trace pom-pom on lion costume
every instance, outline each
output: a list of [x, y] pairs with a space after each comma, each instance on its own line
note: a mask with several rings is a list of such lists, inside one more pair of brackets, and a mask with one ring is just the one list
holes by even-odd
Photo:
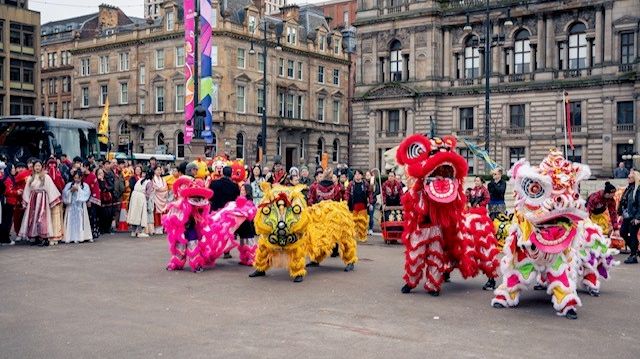
[[408, 293], [419, 284], [422, 277], [426, 278], [425, 291], [434, 296], [439, 295], [444, 277], [455, 268], [459, 269], [464, 278], [473, 277], [481, 271], [491, 279], [495, 278], [498, 264], [496, 242], [493, 231], [493, 225], [484, 208], [472, 208], [464, 213], [465, 199], [462, 183], [467, 173], [467, 164], [465, 159], [455, 152], [456, 141], [455, 137], [431, 138], [416, 134], [405, 139], [398, 148], [396, 158], [399, 165], [404, 166], [409, 179], [409, 189], [402, 197], [405, 225], [402, 238], [406, 248], [405, 257], [405, 269], [403, 293]]
[[518, 306], [520, 291], [532, 284], [541, 284], [541, 289], [546, 285], [547, 293], [552, 296], [552, 302], [557, 314], [572, 319], [577, 319], [576, 307], [582, 305], [576, 291], [577, 285], [581, 284], [594, 296], [599, 295], [600, 280], [608, 278], [611, 267], [617, 264], [612, 257], [617, 251], [609, 248], [609, 239], [603, 236], [600, 228], [589, 220], [584, 201], [579, 194], [578, 188], [580, 181], [590, 176], [590, 170], [588, 166], [567, 161], [560, 151], [553, 149], [538, 167], [533, 167], [523, 159], [516, 163], [509, 173], [516, 192], [516, 222], [511, 226], [503, 251], [500, 268], [503, 282], [494, 292], [495, 296], [491, 303], [497, 308]]
[[308, 255], [313, 263], [319, 263], [331, 253], [334, 246], [338, 244], [343, 260], [346, 265], [345, 271], [352, 271], [357, 260], [356, 251], [356, 242], [354, 238], [354, 224], [345, 202], [324, 201], [308, 208], [303, 193], [305, 186], [301, 185], [290, 187], [278, 185], [272, 186], [265, 181], [261, 186], [264, 192], [264, 198], [259, 207], [255, 220], [256, 231], [259, 236], [258, 247], [254, 264], [256, 270], [250, 277], [264, 276], [267, 270], [272, 267], [287, 267], [294, 282], [301, 282], [306, 274], [305, 259]]

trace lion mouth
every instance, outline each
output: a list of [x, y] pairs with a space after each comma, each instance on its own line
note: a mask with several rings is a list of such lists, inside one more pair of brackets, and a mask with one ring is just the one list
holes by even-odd
[[576, 229], [571, 218], [564, 216], [557, 216], [546, 220], [535, 225], [534, 231], [531, 235], [532, 242], [544, 252], [551, 253], [559, 253], [568, 247], [571, 243], [576, 234]]
[[189, 197], [188, 202], [192, 205], [198, 207], [202, 207], [207, 205], [208, 204], [209, 204], [208, 200], [203, 197], [196, 196], [194, 197]]
[[449, 163], [445, 163], [432, 170], [424, 179], [424, 185], [425, 191], [430, 198], [435, 201], [441, 203], [448, 203], [452, 202], [457, 198], [459, 183], [455, 176], [456, 171], [453, 165]]

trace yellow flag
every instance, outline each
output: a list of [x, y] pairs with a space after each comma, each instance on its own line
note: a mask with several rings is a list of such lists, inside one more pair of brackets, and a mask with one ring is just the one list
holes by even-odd
[[109, 124], [109, 102], [107, 97], [104, 107], [103, 113], [99, 124], [98, 133], [98, 138], [100, 142], [104, 144], [108, 144], [109, 138], [108, 140]]

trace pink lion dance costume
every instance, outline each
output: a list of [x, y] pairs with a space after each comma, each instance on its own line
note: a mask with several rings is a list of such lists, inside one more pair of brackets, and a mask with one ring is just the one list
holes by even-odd
[[456, 141], [455, 137], [431, 138], [421, 135], [412, 135], [404, 140], [399, 146], [396, 156], [398, 164], [404, 166], [409, 178], [409, 190], [402, 197], [405, 222], [403, 241], [406, 248], [405, 257], [405, 268], [403, 293], [408, 293], [419, 284], [423, 276], [426, 278], [425, 291], [434, 296], [439, 295], [444, 277], [455, 268], [459, 269], [464, 278], [476, 276], [480, 270], [490, 278], [495, 278], [498, 264], [496, 242], [493, 232], [493, 224], [484, 208], [474, 208], [463, 214], [466, 201], [463, 191], [462, 182], [467, 173], [467, 164], [465, 159], [455, 152]]
[[184, 176], [176, 180], [173, 186], [176, 200], [170, 204], [167, 214], [163, 216], [163, 225], [166, 231], [171, 257], [166, 270], [181, 270], [188, 259], [192, 272], [202, 271], [204, 267], [215, 265], [215, 261], [224, 253], [225, 249], [235, 247], [234, 233], [245, 220], [252, 220], [256, 212], [255, 206], [251, 201], [241, 198], [234, 202], [229, 203], [219, 211], [211, 213], [209, 200], [214, 192], [204, 186], [204, 181]]
[[577, 318], [576, 307], [582, 306], [575, 287], [581, 283], [592, 296], [599, 296], [600, 280], [608, 278], [610, 269], [617, 264], [613, 257], [618, 251], [609, 248], [610, 240], [602, 235], [600, 227], [590, 221], [578, 189], [580, 181], [590, 176], [589, 166], [567, 161], [559, 150], [552, 150], [537, 168], [523, 159], [516, 163], [509, 173], [516, 192], [515, 204], [516, 214], [515, 222], [511, 226], [503, 250], [504, 255], [500, 266], [503, 282], [494, 292], [495, 296], [491, 303], [494, 308], [514, 307], [519, 304], [520, 291], [534, 284], [537, 289], [545, 289], [552, 298], [552, 303], [558, 315], [573, 319]]

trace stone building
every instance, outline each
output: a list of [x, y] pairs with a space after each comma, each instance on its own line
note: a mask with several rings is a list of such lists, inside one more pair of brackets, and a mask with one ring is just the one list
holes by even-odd
[[[568, 156], [578, 162], [589, 163], [595, 176], [610, 176], [613, 168], [623, 155], [635, 151], [634, 144], [640, 143], [638, 128], [640, 84], [638, 77], [640, 58], [640, 0], [600, 1], [490, 1], [490, 61], [487, 65], [490, 76], [490, 99], [489, 126], [485, 126], [484, 83], [485, 1], [471, 0], [460, 1], [364, 0], [359, 5], [356, 22], [359, 48], [352, 128], [353, 164], [364, 167], [384, 167], [383, 151], [396, 145], [406, 134], [430, 132], [432, 123], [438, 135], [453, 134], [484, 146], [485, 131], [488, 127], [490, 155], [506, 168], [524, 156], [535, 162], [540, 161], [550, 148], [564, 144], [562, 95], [566, 90], [570, 102], [574, 150], [569, 150]], [[471, 173], [484, 173], [484, 165], [469, 152], [462, 142], [460, 151], [468, 160]]]
[[28, 9], [28, 2], [24, 0], [14, 1], [0, 0], [0, 115], [32, 115], [36, 113], [36, 107], [39, 102], [40, 69], [37, 64], [40, 53], [40, 40], [38, 35], [40, 31], [40, 13]]
[[[319, 153], [328, 152], [333, 162], [346, 162], [349, 129], [345, 114], [347, 110], [346, 91], [348, 71], [347, 55], [342, 52], [340, 33], [331, 31], [321, 12], [310, 9], [302, 11], [296, 6], [285, 7], [278, 17], [265, 16], [248, 0], [227, 1], [223, 10], [217, 2], [212, 3], [215, 17], [213, 25], [214, 144], [204, 149], [207, 155], [224, 152], [235, 158], [242, 158], [251, 163], [256, 161], [263, 103], [262, 19], [268, 24], [267, 93], [267, 159], [279, 154], [288, 166], [316, 162]], [[109, 98], [110, 138], [118, 150], [151, 153], [166, 152], [176, 154], [177, 158], [203, 156], [202, 150], [197, 145], [185, 146], [183, 138], [185, 93], [183, 9], [175, 1], [164, 1], [160, 16], [143, 24], [117, 26], [108, 33], [102, 32], [90, 38], [74, 41], [71, 51], [72, 73], [73, 117], [98, 123], [105, 103]]]

